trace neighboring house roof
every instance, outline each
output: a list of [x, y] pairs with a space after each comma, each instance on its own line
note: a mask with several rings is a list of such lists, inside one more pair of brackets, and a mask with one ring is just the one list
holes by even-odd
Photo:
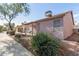
[[[72, 20], [73, 18], [73, 14], [72, 11], [67, 11], [69, 12], [60, 13], [62, 14], [54, 15], [54, 16], [41, 19], [37, 20], [38, 21], [34, 21], [24, 24], [25, 25], [26, 25], [39, 22], [45, 21], [52, 20], [56, 18], [60, 18], [64, 16], [65, 14], [70, 13], [72, 14]], [[73, 24], [74, 24], [74, 20], [73, 20]]]

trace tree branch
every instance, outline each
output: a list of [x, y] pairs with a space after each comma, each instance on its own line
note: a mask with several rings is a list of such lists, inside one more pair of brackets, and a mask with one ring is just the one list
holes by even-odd
[[4, 19], [9, 22], [9, 21], [6, 17], [5, 15], [4, 18]]

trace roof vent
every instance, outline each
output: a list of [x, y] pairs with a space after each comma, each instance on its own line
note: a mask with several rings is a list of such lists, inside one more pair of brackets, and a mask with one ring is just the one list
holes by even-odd
[[50, 10], [48, 11], [46, 11], [45, 14], [46, 17], [52, 17], [52, 11]]

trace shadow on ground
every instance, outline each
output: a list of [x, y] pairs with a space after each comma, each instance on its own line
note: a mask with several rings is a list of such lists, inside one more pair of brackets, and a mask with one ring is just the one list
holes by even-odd
[[12, 40], [10, 41], [0, 41], [0, 44], [2, 44], [0, 47], [0, 56], [10, 56], [8, 55], [13, 56], [27, 56], [32, 54], [28, 51], [26, 49], [16, 42]]

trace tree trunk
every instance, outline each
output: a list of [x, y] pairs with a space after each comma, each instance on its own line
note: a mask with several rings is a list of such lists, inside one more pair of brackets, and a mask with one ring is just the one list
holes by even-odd
[[11, 24], [11, 22], [9, 22], [9, 26], [10, 30], [13, 30]]

